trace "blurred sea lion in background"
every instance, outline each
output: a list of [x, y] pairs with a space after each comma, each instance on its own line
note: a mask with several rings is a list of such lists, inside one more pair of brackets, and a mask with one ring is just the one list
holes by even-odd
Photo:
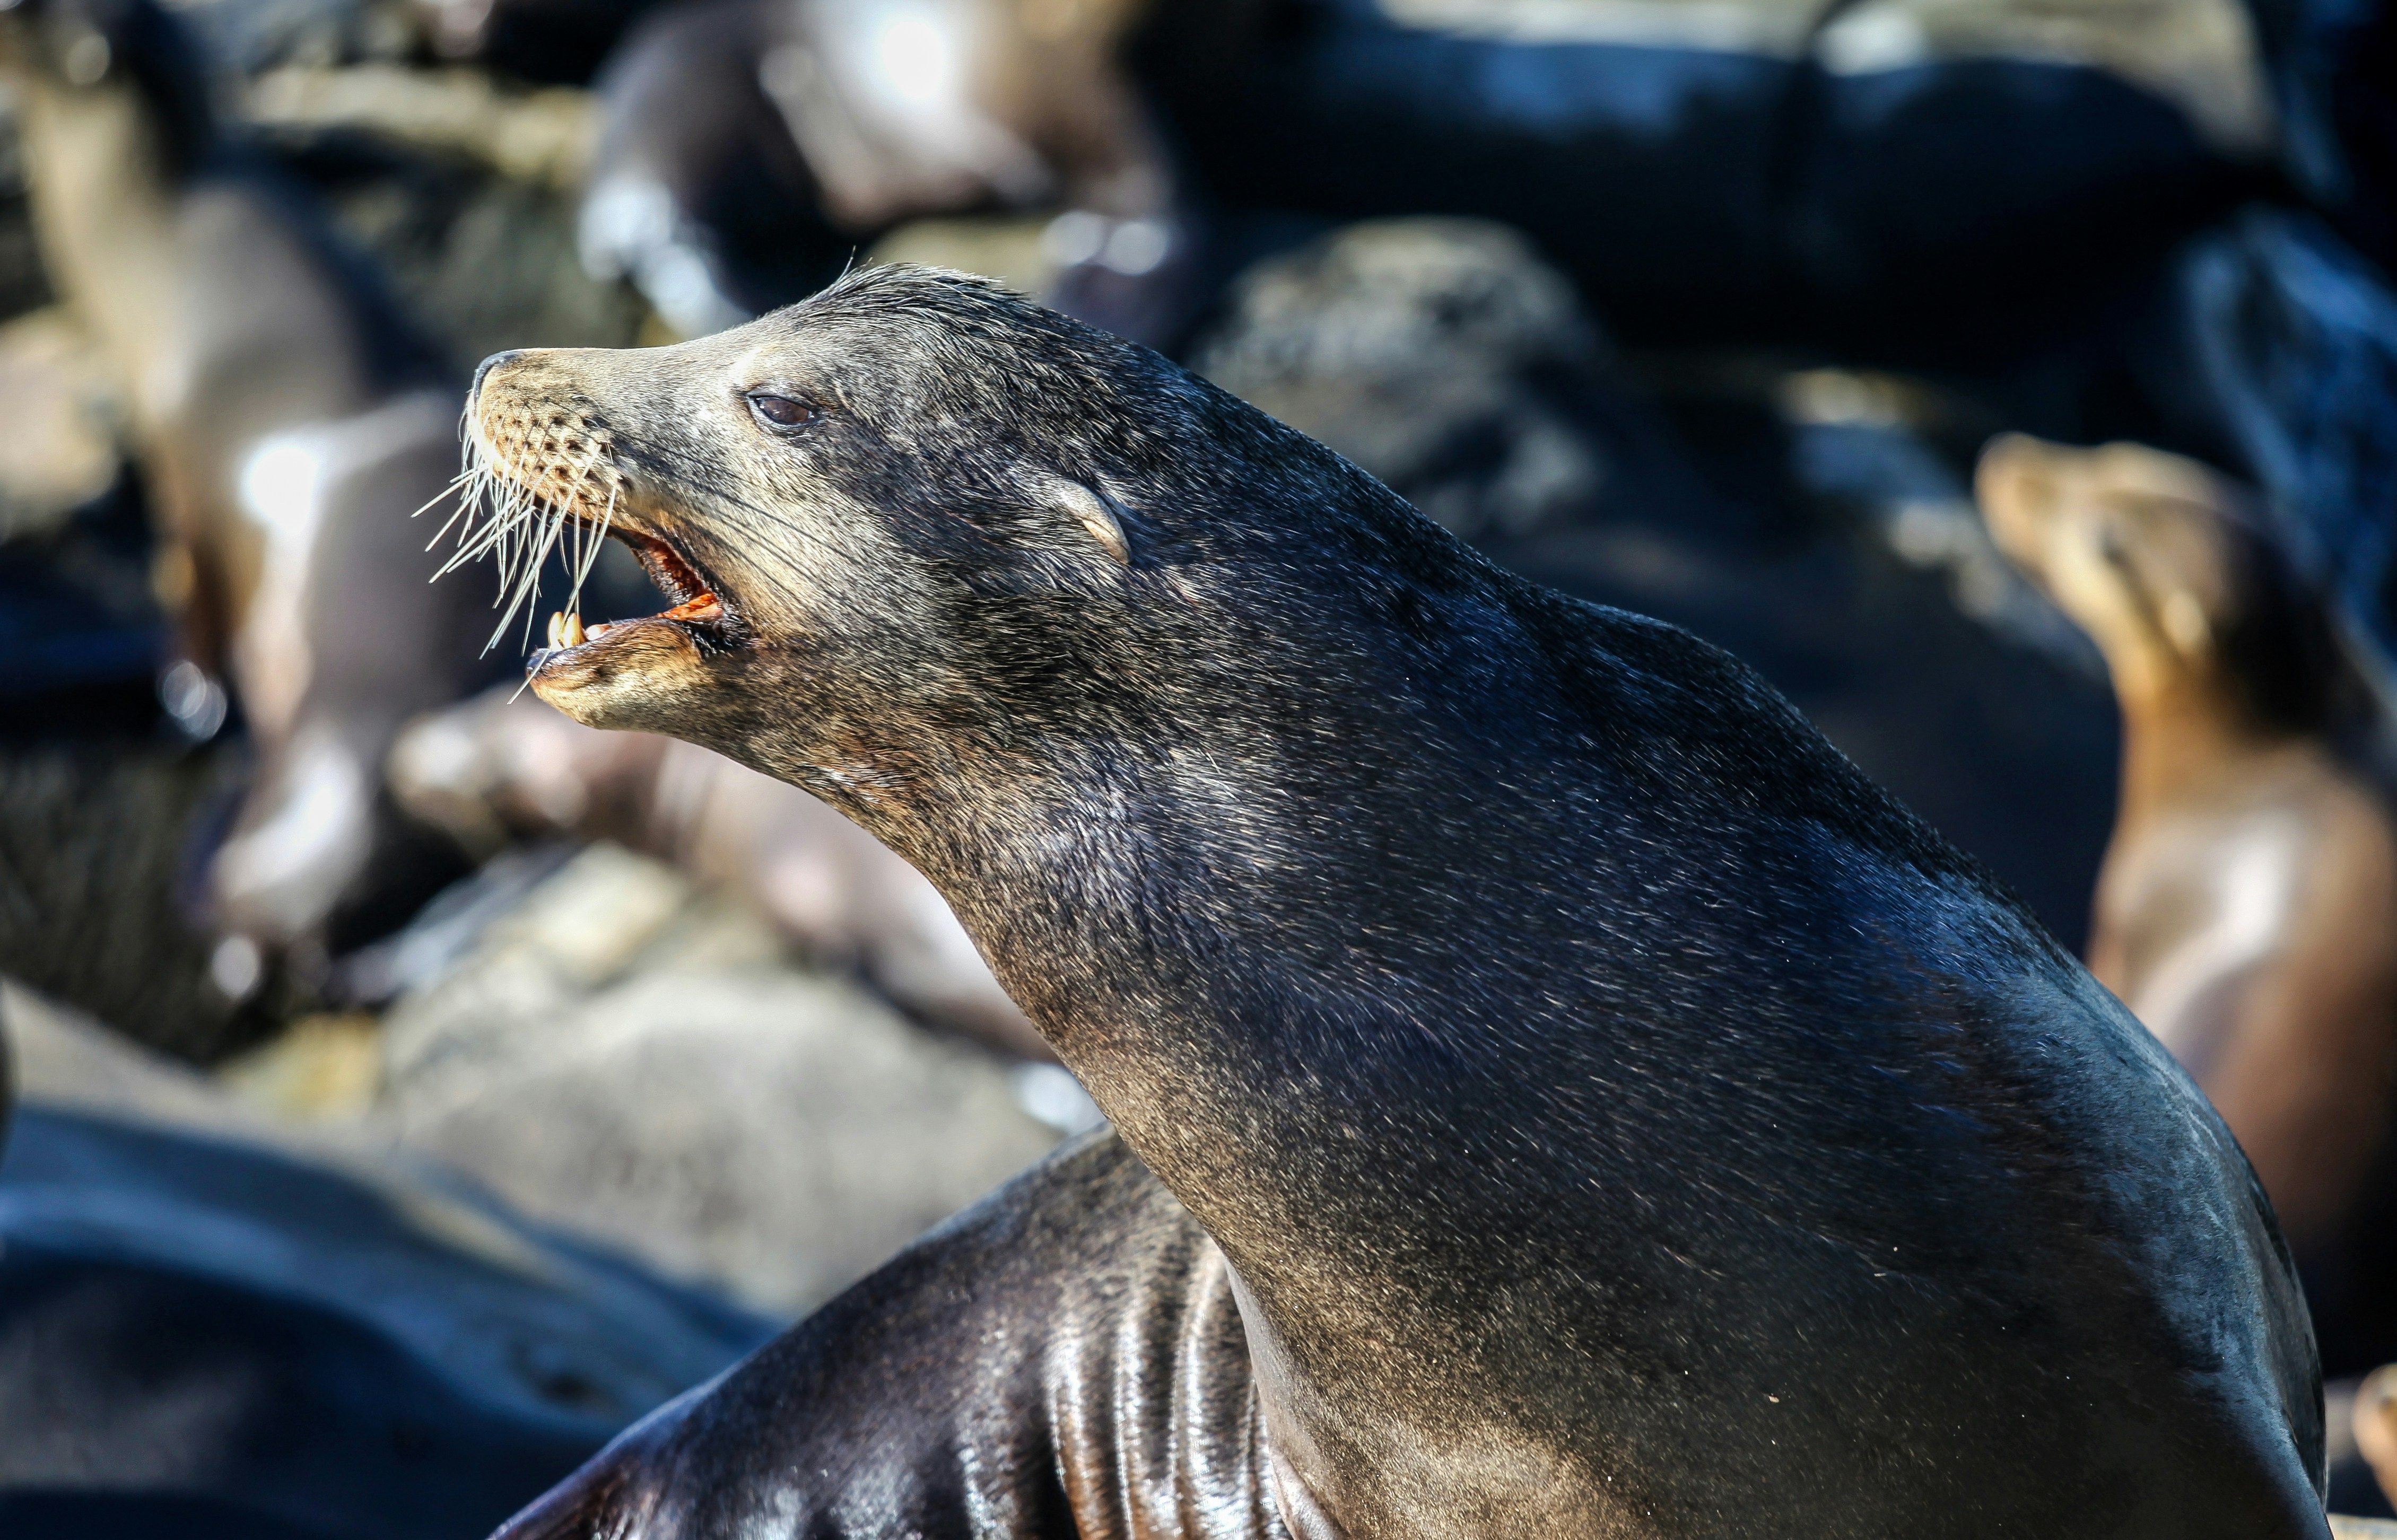
[[1019, 1055], [1054, 1057], [1017, 1006], [1005, 995], [941, 896], [924, 877], [846, 818], [810, 795], [695, 745], [651, 734], [607, 733], [577, 724], [542, 702], [503, 687], [412, 724], [394, 746], [389, 771], [393, 792], [412, 815], [451, 833], [473, 856], [485, 857], [512, 838], [564, 835], [609, 839], [674, 863], [695, 877], [740, 891], [812, 958], [851, 962], [901, 1006], [922, 1016], [965, 1030]]
[[[454, 473], [457, 395], [367, 275], [340, 251], [312, 207], [218, 127], [208, 72], [177, 22], [148, 0], [25, 0], [0, 17], [0, 67], [17, 90], [39, 236], [54, 286], [97, 338], [120, 381], [160, 534], [159, 584], [181, 623], [188, 674], [173, 703], [202, 736], [223, 719], [226, 701], [210, 681], [230, 676], [257, 750], [255, 781], [206, 879], [209, 918], [248, 944], [314, 947], [343, 908], [373, 896], [360, 880], [404, 891], [416, 849], [380, 794], [380, 769], [393, 734], [410, 715], [462, 695], [484, 672], [471, 619], [482, 607], [429, 585], [428, 528], [408, 519]], [[259, 976], [255, 953], [220, 971], [229, 988]]]
[[2224, 1116], [2265, 1183], [2307, 1282], [2328, 1373], [2354, 1373], [2397, 1354], [2397, 1251], [2388, 1235], [2397, 1212], [2388, 1145], [2397, 1098], [2397, 813], [2388, 791], [2359, 759], [2356, 715], [2370, 708], [2344, 665], [2322, 601], [2302, 589], [2242, 490], [2196, 462], [2132, 443], [2075, 449], [2013, 434], [1991, 443], [1979, 466], [1978, 496], [2002, 546], [2101, 647], [2124, 719], [2120, 810], [2097, 889], [2089, 966], [2180, 1059]]
[[842, 261], [847, 246], [817, 207], [812, 177], [759, 80], [759, 60], [773, 47], [772, 33], [788, 22], [790, 7], [759, 0], [709, 0], [653, 17], [615, 51], [594, 87], [600, 96], [601, 121], [593, 178], [583, 197], [578, 237], [582, 260], [591, 273], [628, 279], [673, 332], [697, 336], [737, 323], [812, 274]]
[[599, 79], [606, 118], [583, 224], [586, 261], [632, 277], [669, 324], [688, 336], [712, 332], [808, 291], [873, 235], [909, 217], [990, 208], [1050, 210], [1059, 298], [1103, 327], [1154, 339], [1171, 330], [1186, 304], [1171, 283], [1188, 259], [1172, 165], [1146, 108], [1116, 60], [1123, 38], [1145, 7], [1141, 0], [707, 0], [662, 11], [636, 26]]
[[458, 1178], [408, 1158], [275, 1127], [200, 1074], [134, 1049], [114, 1033], [0, 978], [0, 1041], [18, 1056], [21, 1102], [0, 1176], [0, 1532], [11, 1540], [439, 1540], [481, 1533], [599, 1447], [630, 1418], [739, 1358], [771, 1329], [758, 1317], [521, 1219]]
[[1199, 285], [1292, 216], [1341, 219], [1436, 213], [1498, 219], [1529, 232], [1628, 338], [1825, 341], [1895, 355], [2019, 348], [2185, 231], [2250, 191], [2270, 144], [2270, 114], [2244, 16], [2231, 0], [2171, 0], [2143, 27], [2120, 23], [2103, 5], [2062, 17], [1997, 6], [1963, 23], [1898, 7], [1725, 6], [1441, 5], [1410, 0], [712, 0], [659, 13], [636, 29], [601, 80], [610, 127], [585, 222], [594, 259], [631, 273], [678, 329], [693, 335], [800, 296], [837, 270], [848, 249], [900, 218], [998, 208], [1048, 212], [1058, 301], [1118, 332], [1170, 344]]
[[1230, 9], [1164, 0], [1132, 46], [1130, 67], [1173, 133], [1193, 197], [1237, 208], [1298, 210], [1334, 219], [1441, 213], [1499, 220], [1523, 230], [1571, 274], [1618, 336], [1630, 344], [1781, 341], [1890, 362], [2019, 353], [2062, 331], [2086, 305], [2189, 227], [2248, 193], [2270, 123], [2244, 16], [2226, 0], [2168, 4], [2139, 26], [2108, 26], [2108, 6], [1976, 5], [1963, 24], [1932, 6], [1542, 4], [1513, 0], [1279, 0]]
[[[2352, 1398], [2351, 1430], [2357, 1452], [2363, 1458], [2379, 1490], [2383, 1507], [2397, 1513], [2397, 1363], [2381, 1367], [2363, 1378]], [[2350, 1511], [2365, 1508], [2365, 1504], [2357, 1501]], [[2339, 1479], [2334, 1475], [2335, 1490]]]

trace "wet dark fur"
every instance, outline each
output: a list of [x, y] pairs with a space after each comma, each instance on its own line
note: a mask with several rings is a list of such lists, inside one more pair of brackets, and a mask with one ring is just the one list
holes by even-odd
[[[657, 353], [516, 355], [486, 373], [480, 421], [562, 410], [609, 443], [627, 520], [676, 547], [732, 612], [695, 634], [661, 620], [536, 663], [534, 688], [583, 720], [686, 735], [825, 796], [924, 870], [1134, 1150], [1227, 1256], [1280, 1495], [1300, 1535], [2320, 1535], [2321, 1408], [2311, 1337], [2269, 1212], [2221, 1124], [2159, 1048], [2006, 894], [1859, 773], [1742, 664], [1672, 628], [1564, 598], [1496, 570], [1337, 456], [1145, 352], [955, 275], [880, 269], [737, 332]], [[797, 1534], [904, 1532], [878, 1466], [778, 1462], [773, 1452], [904, 1436], [907, 1468], [1035, 1453], [1098, 1480], [1065, 1427], [1096, 1417], [1174, 1533], [1257, 1533], [1253, 1520], [1211, 1518], [1186, 1475], [1126, 1453], [1173, 1443], [1171, 1376], [1090, 1383], [1056, 1366], [1195, 1297], [1205, 1269], [1061, 1313], [1054, 1291], [1150, 1243], [1131, 1218], [1081, 1229], [1022, 1294], [921, 1292], [981, 1231], [941, 1237], [727, 1383], [592, 1477], [618, 1491], [559, 1533], [730, 1536], [743, 1503]], [[1042, 1363], [1042, 1384], [989, 1403], [951, 1389], [954, 1363], [998, 1332]], [[1120, 567], [1038, 487], [1065, 476], [1113, 498], [1132, 552]], [[1080, 1224], [1083, 1189], [1055, 1175], [1000, 1200], [985, 1225]], [[799, 433], [762, 430], [743, 396], [763, 387], [823, 408]], [[857, 1333], [914, 1343], [858, 1387], [835, 1373]], [[1205, 1459], [1237, 1463], [1247, 1432], [1217, 1418]], [[1227, 1337], [1191, 1346], [1232, 1376]], [[1060, 1533], [1031, 1509], [998, 1533]]]
[[511, 1540], [590, 1534], [1053, 1535], [1084, 1537], [1286, 1535], [1272, 1507], [1246, 1346], [1221, 1251], [1116, 1138], [1102, 1134], [1084, 1140], [980, 1205], [700, 1393], [670, 1404], [502, 1533]]

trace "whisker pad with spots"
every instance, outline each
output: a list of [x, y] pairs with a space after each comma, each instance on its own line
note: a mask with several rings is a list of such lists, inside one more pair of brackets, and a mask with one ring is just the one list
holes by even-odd
[[529, 647], [545, 564], [563, 546], [572, 579], [565, 610], [579, 621], [582, 592], [616, 512], [623, 483], [610, 458], [611, 436], [589, 417], [546, 403], [539, 413], [486, 403], [478, 396], [466, 408], [461, 475], [426, 509], [455, 494], [459, 502], [434, 538], [433, 546], [454, 535], [455, 548], [435, 575], [436, 579], [487, 556], [495, 559], [499, 581], [494, 605], [502, 611], [484, 651], [496, 648], [521, 610]]

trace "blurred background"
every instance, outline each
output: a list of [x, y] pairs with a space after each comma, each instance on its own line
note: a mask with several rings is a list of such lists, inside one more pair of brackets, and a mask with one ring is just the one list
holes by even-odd
[[[1560, 589], [1681, 623], [1754, 663], [1866, 769], [2003, 878], [2188, 1065], [2249, 1149], [2304, 1272], [2333, 1392], [2334, 1509], [2387, 1515], [2396, 1466], [2397, 1195], [2397, 5], [2355, 0], [0, 0], [0, 1018], [14, 1103], [0, 1169], [0, 1528], [12, 1536], [477, 1536], [652, 1406], [705, 1378], [1099, 1115], [993, 982], [930, 886], [811, 798], [681, 743], [584, 730], [515, 689], [526, 636], [497, 636], [487, 573], [429, 583], [472, 365], [502, 347], [649, 345], [711, 332], [805, 295], [851, 264], [909, 259], [987, 274], [1168, 354], [1351, 457], [1493, 558]], [[611, 546], [584, 593], [593, 619], [661, 607]]]

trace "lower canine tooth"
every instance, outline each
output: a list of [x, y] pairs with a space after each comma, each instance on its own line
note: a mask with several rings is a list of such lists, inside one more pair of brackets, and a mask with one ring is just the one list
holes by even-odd
[[553, 612], [547, 623], [547, 643], [550, 648], [556, 649], [563, 645], [562, 638], [565, 627], [565, 617], [562, 612]]
[[570, 648], [582, 646], [586, 638], [584, 625], [578, 612], [566, 617], [564, 627], [565, 645]]

